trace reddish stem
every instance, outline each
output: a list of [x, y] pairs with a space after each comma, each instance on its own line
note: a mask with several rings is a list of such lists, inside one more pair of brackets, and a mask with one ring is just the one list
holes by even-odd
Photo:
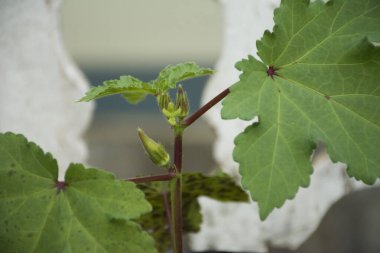
[[200, 108], [194, 113], [187, 118], [182, 122], [182, 126], [187, 127], [191, 125], [193, 123], [206, 112], [215, 105], [228, 95], [230, 92], [229, 88], [227, 88], [203, 106]]
[[177, 135], [176, 133], [174, 144], [174, 164], [176, 172], [180, 173], [182, 170], [182, 135], [183, 134], [179, 133]]
[[174, 172], [169, 172], [168, 174], [156, 175], [151, 176], [147, 176], [132, 178], [127, 179], [125, 180], [130, 181], [136, 183], [145, 183], [155, 181], [168, 181], [172, 179], [176, 176], [176, 173]]
[[203, 106], [190, 116], [183, 121], [182, 121], [180, 126], [175, 130], [174, 151], [174, 164], [177, 175], [171, 182], [172, 186], [171, 188], [172, 210], [171, 214], [172, 222], [172, 232], [171, 230], [172, 237], [173, 249], [173, 253], [182, 253], [183, 246], [182, 237], [182, 179], [181, 175], [182, 167], [182, 145], [183, 130], [189, 126], [202, 116], [202, 115], [228, 95], [230, 92], [229, 88], [227, 88]]
[[182, 168], [182, 149], [183, 145], [182, 143], [183, 129], [179, 128], [175, 130], [174, 151], [174, 164], [177, 174], [176, 178], [174, 178], [172, 184], [174, 184], [174, 191], [172, 186], [171, 188], [172, 200], [172, 223], [173, 229], [172, 233], [174, 240], [173, 242], [174, 246], [173, 253], [182, 253], [183, 248], [182, 233], [182, 184], [181, 186], [182, 180], [181, 174]]

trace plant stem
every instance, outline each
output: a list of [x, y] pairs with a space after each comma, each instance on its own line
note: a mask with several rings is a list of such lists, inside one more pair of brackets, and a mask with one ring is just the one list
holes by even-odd
[[176, 173], [174, 172], [169, 172], [168, 174], [164, 174], [158, 175], [148, 176], [138, 177], [126, 179], [128, 181], [130, 181], [136, 183], [145, 183], [155, 181], [168, 181], [174, 178]]
[[182, 253], [183, 246], [182, 239], [182, 177], [181, 173], [182, 167], [182, 143], [183, 129], [179, 127], [179, 128], [175, 129], [174, 154], [174, 163], [176, 171], [176, 177], [170, 181], [171, 201], [172, 212], [171, 213], [172, 220], [171, 225], [172, 223], [172, 230], [171, 228], [172, 233], [173, 253]]
[[[168, 224], [169, 232], [169, 233], [171, 237], [173, 236], [172, 229], [172, 222], [171, 220], [172, 218], [170, 204], [168, 197], [168, 193], [166, 190], [162, 192], [163, 202], [166, 215]], [[174, 238], [172, 238], [172, 241], [174, 241]]]
[[215, 105], [228, 95], [230, 92], [229, 88], [227, 88], [203, 106], [200, 108], [194, 113], [187, 118], [182, 122], [182, 126], [186, 128], [187, 127], [191, 125], [193, 123], [206, 112]]
[[176, 176], [170, 180], [171, 204], [171, 230], [173, 249], [173, 253], [182, 253], [183, 248], [182, 235], [182, 174], [181, 176], [182, 168], [182, 146], [183, 133], [184, 129], [192, 124], [206, 112], [227, 96], [230, 92], [229, 88], [227, 88], [199, 109], [193, 114], [174, 127], [175, 136], [174, 145], [174, 167]]
[[176, 131], [175, 135], [174, 148], [174, 162], [175, 170], [177, 173], [181, 173], [182, 169], [182, 139], [183, 133], [179, 131]]

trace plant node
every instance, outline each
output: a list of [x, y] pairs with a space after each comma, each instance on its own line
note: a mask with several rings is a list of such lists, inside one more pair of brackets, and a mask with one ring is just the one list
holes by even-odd
[[270, 76], [273, 80], [273, 76], [278, 74], [276, 74], [276, 70], [273, 66], [269, 66], [267, 70], [267, 75]]
[[64, 189], [67, 185], [65, 181], [57, 181], [56, 184], [57, 191], [58, 193], [63, 190], [64, 190]]

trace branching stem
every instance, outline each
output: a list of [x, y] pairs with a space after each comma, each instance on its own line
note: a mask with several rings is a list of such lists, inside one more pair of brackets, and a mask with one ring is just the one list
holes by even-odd
[[156, 181], [169, 181], [175, 177], [176, 175], [176, 173], [174, 172], [170, 172], [167, 174], [156, 175], [150, 176], [146, 176], [131, 178], [125, 180], [130, 181], [136, 183], [144, 183]]
[[173, 247], [173, 253], [183, 253], [182, 218], [182, 165], [183, 133], [185, 129], [201, 117], [205, 113], [229, 94], [230, 90], [227, 88], [199, 109], [193, 114], [181, 122], [180, 122], [173, 126], [174, 130], [174, 164], [169, 169], [167, 174], [139, 177], [127, 179], [129, 181], [137, 183], [144, 183], [156, 181], [169, 181], [170, 187], [170, 203], [169, 203], [166, 190], [163, 193], [163, 200], [166, 214], [168, 221]]
[[188, 127], [202, 116], [202, 115], [228, 95], [230, 91], [229, 88], [227, 88], [199, 109], [193, 114], [184, 120], [174, 127], [175, 136], [174, 143], [174, 167], [176, 176], [170, 180], [171, 204], [171, 230], [173, 249], [173, 253], [182, 253], [183, 248], [182, 233], [182, 174], [181, 176], [182, 168], [182, 147], [183, 135], [184, 129]]
[[182, 126], [186, 128], [187, 127], [191, 125], [193, 123], [200, 117], [205, 113], [211, 108], [219, 102], [229, 94], [230, 92], [229, 88], [227, 88], [203, 106], [197, 110], [197, 111], [187, 118], [182, 122]]

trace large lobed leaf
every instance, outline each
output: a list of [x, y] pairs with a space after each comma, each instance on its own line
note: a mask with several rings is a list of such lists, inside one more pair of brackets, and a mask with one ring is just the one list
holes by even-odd
[[149, 82], [144, 82], [132, 76], [122, 76], [118, 79], [114, 80], [106, 81], [102, 85], [91, 88], [80, 101], [88, 102], [89, 101], [112, 95], [121, 94], [130, 104], [135, 104], [143, 100], [148, 95], [157, 95], [171, 89], [176, 88], [177, 83], [189, 79], [212, 74], [214, 71], [207, 68], [203, 68], [192, 62], [187, 62], [176, 65], [170, 65], [166, 67], [161, 71], [156, 79]]
[[143, 231], [140, 226], [131, 220], [137, 218], [151, 210], [150, 204], [145, 200], [144, 195], [133, 183], [114, 179], [113, 175], [104, 171], [93, 169], [85, 169], [81, 164], [71, 164], [67, 171], [64, 182], [57, 182], [58, 167], [55, 159], [49, 154], [45, 154], [36, 144], [28, 142], [23, 136], [8, 133], [0, 135], [0, 238], [1, 252], [100, 252], [105, 253], [126, 252], [137, 253], [156, 252], [153, 241], [148, 234]]
[[[197, 199], [200, 196], [206, 196], [221, 201], [247, 202], [249, 198], [240, 186], [236, 185], [232, 178], [225, 174], [210, 176], [206, 176], [199, 173], [184, 173], [182, 176], [183, 193], [182, 197], [183, 219], [183, 230], [185, 233], [198, 232], [202, 221], [202, 217], [200, 211], [200, 206]], [[138, 184], [139, 188], [144, 191], [147, 199], [153, 207], [152, 213], [142, 216], [138, 221], [155, 239], [158, 243], [156, 246], [160, 253], [166, 253], [170, 248], [171, 243], [170, 241], [169, 226], [167, 222], [167, 218], [164, 205], [164, 195], [166, 195], [167, 203], [170, 204], [170, 197], [166, 191], [163, 182], [154, 182], [152, 183]]]
[[258, 202], [260, 209], [260, 216], [263, 220], [276, 207], [282, 206], [286, 199], [292, 199], [300, 186], [305, 187], [309, 185], [311, 170], [310, 157], [316, 142], [321, 141], [325, 143], [332, 160], [344, 162], [348, 165], [347, 174], [371, 185], [380, 175], [380, 157], [377, 153], [380, 149], [380, 50], [371, 43], [380, 41], [380, 0], [334, 0], [325, 4], [321, 1], [311, 2], [304, 0], [283, 0], [280, 7], [275, 12], [275, 25], [273, 33], [266, 31], [262, 39], [257, 42], [258, 53], [263, 63], [251, 57], [238, 63], [236, 67], [243, 72], [238, 83], [232, 86], [230, 95], [223, 101], [222, 117], [226, 119], [239, 118], [247, 120], [259, 115], [259, 122], [248, 127], [235, 140], [234, 159], [239, 163], [243, 187], [249, 190], [253, 199]]

